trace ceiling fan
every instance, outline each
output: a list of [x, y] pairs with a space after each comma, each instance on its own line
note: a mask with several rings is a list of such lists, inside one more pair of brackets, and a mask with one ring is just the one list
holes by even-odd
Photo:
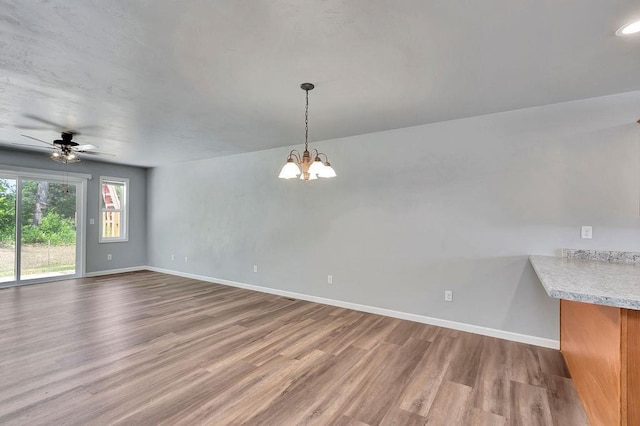
[[[16, 126], [17, 128], [35, 130], [51, 130], [52, 127], [61, 134], [61, 139], [55, 139], [52, 143], [24, 134], [22, 136], [39, 142], [46, 145], [53, 150], [50, 156], [52, 160], [65, 164], [76, 163], [81, 161], [77, 153], [102, 156], [115, 156], [112, 154], [95, 151], [98, 147], [91, 144], [85, 144], [81, 145], [73, 141], [73, 137], [81, 133], [77, 130], [72, 130], [66, 127], [34, 115], [24, 114], [25, 117], [44, 123], [48, 127], [20, 126]], [[14, 143], [14, 145], [36, 147], [35, 145]], [[85, 126], [80, 129], [98, 128], [101, 126]]]
[[[98, 148], [97, 146], [90, 144], [79, 145], [78, 143], [72, 140], [75, 133], [70, 131], [61, 133], [61, 139], [55, 140], [51, 143], [42, 140], [28, 135], [20, 135], [22, 136], [37, 141], [46, 145], [53, 149], [50, 158], [55, 161], [67, 164], [80, 162], [81, 161], [77, 153], [102, 156], [115, 156], [112, 154], [94, 151], [92, 151]], [[35, 145], [21, 144], [15, 143], [14, 145], [28, 146], [33, 147]]]

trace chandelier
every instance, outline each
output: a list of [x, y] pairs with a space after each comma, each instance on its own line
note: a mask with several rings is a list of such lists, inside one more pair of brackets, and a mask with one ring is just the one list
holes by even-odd
[[[313, 161], [311, 154], [308, 149], [308, 120], [309, 98], [309, 91], [314, 89], [314, 85], [310, 83], [303, 83], [300, 87], [305, 90], [306, 96], [305, 119], [305, 149], [302, 155], [296, 150], [292, 150], [289, 154], [287, 160], [278, 177], [284, 179], [296, 178], [298, 176], [305, 181], [318, 179], [318, 177], [325, 178], [335, 177], [336, 173], [329, 162], [326, 154], [320, 152], [316, 149], [311, 150], [314, 154]], [[324, 156], [325, 161], [323, 162], [320, 156]]]

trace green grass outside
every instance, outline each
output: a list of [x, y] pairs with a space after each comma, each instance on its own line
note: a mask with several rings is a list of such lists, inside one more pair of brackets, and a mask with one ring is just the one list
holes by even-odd
[[[22, 276], [69, 271], [75, 270], [75, 260], [76, 256], [74, 244], [70, 245], [50, 246], [46, 244], [24, 244], [22, 251]], [[0, 246], [0, 278], [14, 277], [14, 270], [15, 256], [14, 247], [7, 245]]]

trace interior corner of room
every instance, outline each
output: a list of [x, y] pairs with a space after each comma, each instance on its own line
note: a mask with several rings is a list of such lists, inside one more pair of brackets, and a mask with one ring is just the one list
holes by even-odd
[[[594, 336], [566, 330], [578, 315], [614, 315], [617, 326], [610, 330], [620, 340], [620, 324], [634, 324], [636, 296], [588, 294], [580, 267], [591, 277], [600, 276], [586, 262], [627, 263], [593, 284], [595, 291], [624, 275], [632, 284], [640, 245], [640, 40], [633, 24], [640, 10], [632, 0], [605, 5], [594, 0], [546, 6], [531, 1], [509, 6], [509, 14], [494, 5], [437, 5], [411, 1], [398, 5], [356, 6], [337, 1], [300, 7], [286, 0], [247, 6], [229, 3], [160, 5], [153, 11], [127, 4], [68, 6], [57, 0], [37, 6], [2, 0], [0, 21], [0, 119], [0, 307], [10, 308], [9, 296], [47, 286], [97, 286], [115, 280], [114, 289], [132, 276], [131, 292], [140, 295], [134, 272], [163, 288], [158, 300], [173, 297], [165, 281], [195, 300], [208, 291], [195, 282], [211, 283], [214, 292], [230, 292], [232, 305], [260, 296], [229, 290], [233, 287], [273, 295], [259, 301], [273, 307], [292, 299], [336, 308], [321, 311], [346, 323], [353, 311], [449, 329], [444, 345], [463, 332], [561, 351], [568, 360], [574, 343]], [[533, 395], [550, 384], [510, 377], [508, 387], [516, 395]], [[448, 389], [478, 399], [473, 383], [447, 376]], [[434, 340], [420, 340], [416, 330], [399, 344], [436, 351]], [[588, 408], [579, 376], [575, 380], [589, 419], [623, 419]], [[384, 415], [361, 414], [353, 405], [346, 411], [367, 424], [381, 424]], [[463, 416], [496, 415], [506, 422], [510, 413], [481, 406]], [[67, 390], [93, 401], [102, 383]], [[543, 365], [548, 352], [510, 350]], [[404, 408], [418, 420], [430, 419], [428, 410]], [[254, 319], [243, 317], [231, 326], [240, 331]], [[113, 303], [121, 296], [106, 290], [98, 295]], [[607, 378], [619, 382], [620, 367]], [[618, 386], [617, 403], [626, 395]], [[301, 322], [319, 320], [312, 313]], [[0, 424], [4, 400], [0, 390]], [[568, 361], [570, 370], [582, 361]], [[569, 290], [564, 281], [578, 283]]]

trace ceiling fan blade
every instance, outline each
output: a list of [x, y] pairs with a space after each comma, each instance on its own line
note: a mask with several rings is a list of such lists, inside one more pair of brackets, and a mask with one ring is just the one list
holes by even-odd
[[101, 156], [110, 156], [115, 157], [116, 155], [114, 154], [101, 152], [93, 151], [75, 151], [84, 154], [94, 155]]
[[41, 150], [47, 150], [47, 148], [42, 146], [29, 144], [15, 143], [11, 143], [12, 145], [28, 147]]
[[31, 130], [47, 131], [51, 131], [53, 130], [58, 131], [55, 129], [50, 128], [52, 127], [34, 126], [20, 125], [16, 125], [12, 127], [14, 127], [18, 129]]
[[[23, 114], [23, 116], [30, 119], [35, 120], [53, 127], [55, 131], [61, 132], [65, 132], [72, 133], [75, 135], [79, 135], [81, 130], [100, 129], [104, 127], [100, 125], [89, 125], [73, 128], [66, 126], [60, 124], [43, 118], [32, 114]], [[35, 130], [53, 130], [50, 128], [38, 127], [22, 126], [16, 126], [14, 127]]]
[[82, 145], [79, 145], [73, 148], [77, 151], [83, 151], [99, 149], [97, 148], [99, 147], [92, 144], [86, 144]]
[[21, 136], [43, 143], [49, 146], [54, 147], [54, 145], [50, 143], [27, 135], [21, 134]]
[[50, 121], [32, 114], [23, 114], [24, 117], [46, 124], [47, 124], [56, 128], [57, 129], [64, 129], [67, 127], [51, 121]]

